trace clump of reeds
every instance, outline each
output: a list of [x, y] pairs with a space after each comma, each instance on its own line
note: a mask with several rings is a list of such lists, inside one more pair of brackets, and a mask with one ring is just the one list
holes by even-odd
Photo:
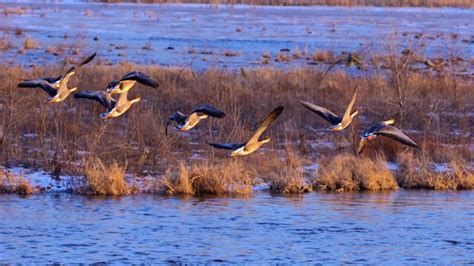
[[235, 51], [233, 51], [227, 50], [229, 51], [224, 51], [223, 54], [225, 57], [235, 57], [239, 55], [239, 53]]
[[290, 62], [291, 60], [291, 55], [289, 53], [285, 52], [279, 52], [277, 55], [276, 61], [281, 63], [286, 62]]
[[35, 191], [29, 182], [22, 176], [14, 175], [6, 171], [2, 170], [0, 170], [0, 194], [3, 193], [15, 193], [21, 195], [29, 195], [33, 193]]
[[14, 33], [16, 36], [20, 36], [23, 35], [23, 30], [21, 28], [17, 27], [14, 32]]
[[292, 53], [292, 58], [297, 60], [302, 58], [305, 53], [304, 51], [299, 51], [301, 50], [297, 49]]
[[271, 59], [271, 54], [269, 53], [264, 53], [263, 55], [262, 53], [261, 62], [260, 60], [261, 64], [262, 64], [266, 65], [270, 63]]
[[277, 164], [273, 164], [273, 166], [278, 165], [275, 169], [271, 177], [270, 190], [273, 193], [295, 194], [311, 192], [312, 191], [312, 187], [310, 183], [307, 179], [304, 170], [304, 159], [300, 157], [298, 153], [288, 146], [287, 146], [285, 150], [285, 155], [283, 158], [284, 161]]
[[333, 54], [332, 52], [322, 51], [315, 51], [312, 55], [312, 60], [318, 62], [328, 62], [333, 60]]
[[53, 46], [48, 46], [46, 50], [44, 51], [47, 53], [57, 56], [64, 54], [68, 48], [64, 45], [55, 45]]
[[101, 160], [98, 158], [94, 158], [85, 161], [84, 168], [84, 178], [79, 186], [73, 188], [75, 193], [91, 195], [105, 195], [110, 196], [129, 195], [137, 192], [137, 188], [128, 184], [125, 179], [125, 175], [126, 169], [115, 162], [107, 165]]
[[25, 12], [26, 11], [22, 8], [15, 7], [13, 8], [5, 8], [3, 11], [4, 15], [23, 15]]
[[313, 187], [308, 183], [304, 173], [304, 169], [300, 168], [295, 168], [288, 166], [278, 167], [278, 169], [271, 180], [270, 189], [271, 193], [295, 194], [311, 192]]
[[386, 160], [380, 158], [374, 159], [356, 157], [350, 154], [342, 154], [334, 157], [323, 159], [320, 164], [314, 184], [315, 189], [319, 190], [334, 191], [350, 191], [369, 190], [374, 191], [399, 189], [395, 178], [392, 172], [388, 169]]
[[159, 189], [156, 192], [172, 195], [178, 195], [182, 194], [193, 195], [247, 195], [252, 193], [252, 180], [251, 175], [244, 165], [244, 164], [238, 161], [213, 163], [207, 162], [196, 163], [189, 167], [183, 162], [179, 162], [179, 170], [174, 175], [170, 169], [159, 181], [159, 185], [154, 187]]
[[39, 45], [37, 41], [28, 36], [29, 37], [26, 37], [24, 44], [24, 49], [38, 49], [39, 47]]
[[1, 39], [0, 37], [0, 51], [12, 49], [10, 48], [13, 48], [13, 46], [11, 42], [6, 35], [3, 35]]
[[412, 153], [402, 153], [396, 158], [399, 165], [397, 172], [397, 180], [401, 187], [409, 189], [426, 189], [443, 190], [448, 189], [457, 190], [474, 188], [474, 172], [466, 166], [465, 160], [459, 159], [454, 159], [444, 167], [439, 167], [442, 169], [437, 169], [436, 164], [426, 155], [417, 156]]

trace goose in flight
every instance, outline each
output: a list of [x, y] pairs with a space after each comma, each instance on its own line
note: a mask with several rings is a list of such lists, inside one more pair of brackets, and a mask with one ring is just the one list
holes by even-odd
[[133, 104], [140, 101], [140, 97], [130, 100], [128, 98], [128, 92], [126, 91], [120, 94], [118, 100], [115, 100], [112, 96], [112, 94], [104, 91], [82, 91], [74, 94], [74, 98], [83, 98], [97, 101], [99, 103], [105, 107], [106, 111], [99, 115], [100, 118], [105, 119], [110, 118], [117, 117], [121, 115], [127, 111]]
[[271, 138], [267, 138], [262, 140], [259, 140], [260, 137], [266, 130], [277, 118], [283, 111], [284, 107], [280, 106], [275, 109], [269, 114], [267, 116], [255, 133], [249, 141], [244, 143], [209, 143], [209, 145], [219, 149], [225, 149], [232, 150], [230, 156], [241, 156], [250, 154], [254, 152], [262, 146], [262, 145], [271, 141]]
[[419, 146], [410, 138], [406, 135], [399, 129], [391, 125], [395, 122], [392, 118], [391, 120], [380, 122], [374, 124], [364, 131], [363, 135], [359, 143], [358, 154], [362, 152], [367, 142], [372, 140], [379, 136], [379, 135], [387, 137], [395, 140], [403, 144], [413, 147], [418, 148]]
[[187, 116], [179, 111], [175, 112], [174, 114], [170, 116], [168, 121], [166, 125], [165, 132], [166, 136], [168, 133], [168, 125], [173, 121], [177, 123], [176, 129], [182, 131], [187, 131], [196, 126], [200, 121], [209, 117], [221, 118], [225, 117], [225, 113], [213, 106], [208, 104], [204, 104], [199, 106], [191, 112], [191, 114]]
[[125, 75], [119, 80], [114, 80], [109, 83], [106, 88], [106, 92], [113, 94], [118, 93], [122, 93], [130, 90], [134, 86], [136, 82], [138, 82], [149, 87], [158, 88], [159, 86], [158, 82], [153, 79], [147, 75], [141, 72], [134, 71], [129, 73]]
[[358, 113], [358, 111], [351, 113], [354, 103], [355, 103], [358, 91], [358, 88], [356, 88], [353, 95], [351, 100], [345, 111], [344, 115], [341, 117], [337, 115], [331, 111], [327, 109], [305, 101], [300, 101], [301, 104], [308, 109], [321, 117], [331, 123], [331, 127], [329, 128], [333, 131], [340, 131], [344, 129], [350, 125], [353, 119]]
[[61, 76], [57, 77], [52, 77], [24, 80], [20, 82], [17, 86], [23, 88], [40, 88], [44, 91], [49, 95], [47, 101], [51, 103], [57, 103], [62, 101], [68, 97], [71, 93], [77, 90], [76, 87], [69, 89], [68, 87], [68, 83], [71, 77], [75, 74], [77, 69], [93, 60], [97, 53], [95, 53], [88, 57], [83, 60], [77, 65], [69, 69], [66, 73]]

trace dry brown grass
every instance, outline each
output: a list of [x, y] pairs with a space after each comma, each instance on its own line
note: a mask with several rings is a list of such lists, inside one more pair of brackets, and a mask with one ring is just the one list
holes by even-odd
[[274, 193], [293, 194], [298, 194], [310, 192], [312, 191], [312, 187], [305, 174], [304, 165], [306, 162], [293, 147], [287, 145], [285, 149], [285, 155], [276, 163], [272, 164], [274, 168], [271, 172], [270, 185], [270, 192]]
[[0, 170], [0, 194], [5, 193], [15, 193], [21, 195], [29, 195], [35, 192], [34, 188], [31, 185], [23, 176], [14, 175], [11, 173], [4, 170]]
[[125, 167], [120, 166], [115, 161], [107, 165], [101, 160], [97, 158], [86, 160], [84, 171], [84, 179], [81, 185], [73, 188], [75, 193], [90, 195], [118, 196], [125, 195], [129, 195], [138, 192], [135, 186], [130, 186], [125, 179]]
[[[474, 7], [473, 1], [469, 0], [141, 0], [140, 3], [195, 3], [218, 4], [239, 4], [262, 5], [292, 5], [305, 6], [309, 5], [336, 6], [372, 6], [395, 7], [461, 7], [465, 8]], [[117, 3], [122, 2], [137, 2], [137, 0], [99, 0], [99, 2]]]
[[380, 158], [374, 160], [366, 158], [360, 158], [347, 154], [342, 154], [334, 157], [326, 158], [321, 161], [314, 184], [315, 189], [329, 191], [353, 191], [368, 190], [372, 191], [389, 190], [399, 189], [394, 175], [387, 167], [387, 162]]
[[426, 155], [417, 156], [412, 153], [402, 153], [398, 158], [399, 168], [397, 172], [397, 179], [401, 187], [409, 189], [425, 189], [444, 190], [449, 189], [453, 190], [472, 189], [474, 188], [474, 171], [468, 167], [463, 159], [454, 159], [447, 165], [448, 167], [443, 171], [439, 169], [437, 171], [435, 163]]
[[253, 176], [241, 161], [224, 161], [217, 163], [207, 161], [205, 162], [195, 163], [190, 166], [186, 166], [185, 162], [179, 161], [179, 170], [174, 174], [172, 170], [168, 170], [162, 178], [157, 180], [158, 184], [153, 187], [156, 192], [172, 195], [248, 195], [252, 193], [252, 182]]

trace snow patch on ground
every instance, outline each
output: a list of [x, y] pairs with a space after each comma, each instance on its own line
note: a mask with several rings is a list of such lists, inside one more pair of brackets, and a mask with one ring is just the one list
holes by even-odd
[[6, 169], [6, 170], [15, 175], [22, 176], [29, 181], [31, 185], [41, 191], [52, 192], [65, 192], [70, 191], [72, 187], [72, 183], [73, 179], [81, 178], [82, 177], [62, 176], [57, 179], [52, 177], [51, 175], [41, 170], [34, 170], [21, 167], [14, 167]]
[[[58, 178], [53, 177], [48, 173], [42, 170], [35, 170], [22, 167], [13, 167], [4, 169], [14, 175], [23, 176], [34, 187], [40, 191], [45, 192], [71, 192], [74, 187], [79, 185], [84, 178], [80, 176], [61, 176]], [[156, 179], [161, 177], [149, 175], [144, 177], [138, 177], [132, 174], [127, 174], [125, 178], [129, 184], [133, 184], [139, 187], [141, 191], [145, 192], [156, 184]], [[265, 191], [270, 189], [270, 183], [262, 179], [255, 179], [252, 189], [255, 192]], [[307, 175], [314, 176], [314, 173], [320, 168], [320, 164], [316, 163], [312, 163], [303, 167]], [[436, 163], [434, 166], [434, 171], [441, 173], [451, 171], [448, 163]], [[390, 171], [395, 171], [399, 170], [399, 165], [394, 162], [387, 162], [387, 166]]]

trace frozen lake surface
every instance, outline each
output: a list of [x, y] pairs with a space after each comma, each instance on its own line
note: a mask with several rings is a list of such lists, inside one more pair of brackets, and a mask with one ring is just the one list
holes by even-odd
[[399, 190], [395, 192], [379, 193], [346, 193], [336, 194], [312, 193], [298, 197], [271, 196], [267, 193], [255, 193], [251, 198], [171, 198], [142, 195], [119, 198], [92, 198], [64, 193], [43, 193], [24, 198], [14, 195], [0, 195], [0, 263], [91, 263], [95, 262], [118, 263], [162, 262], [179, 263], [204, 263], [227, 262], [254, 264], [259, 263], [337, 263], [377, 264], [382, 262], [392, 264], [463, 264], [474, 263], [473, 253], [474, 249], [474, 192], [435, 192]]
[[[314, 51], [332, 51], [337, 55], [342, 52], [360, 52], [364, 54], [380, 53], [389, 54], [395, 44], [398, 52], [411, 47], [424, 56], [448, 58], [451, 54], [469, 60], [474, 54], [474, 9], [383, 8], [365, 7], [356, 8], [334, 7], [290, 7], [234, 6], [134, 4], [109, 4], [76, 2], [68, 3], [39, 3], [31, 1], [0, 3], [0, 29], [15, 48], [0, 53], [1, 62], [27, 65], [52, 64], [63, 59], [65, 54], [99, 52], [100, 58], [110, 63], [130, 61], [142, 64], [155, 64], [196, 68], [223, 67], [234, 68], [262, 65], [262, 54], [272, 55], [269, 64], [277, 67], [309, 64]], [[18, 52], [24, 45], [26, 35], [39, 42], [39, 48]], [[278, 53], [282, 50], [289, 54], [290, 62], [276, 62]], [[62, 54], [58, 56], [51, 54], [58, 46], [63, 48]], [[16, 14], [19, 8], [23, 8], [23, 14]], [[297, 52], [301, 58], [292, 57]]]

